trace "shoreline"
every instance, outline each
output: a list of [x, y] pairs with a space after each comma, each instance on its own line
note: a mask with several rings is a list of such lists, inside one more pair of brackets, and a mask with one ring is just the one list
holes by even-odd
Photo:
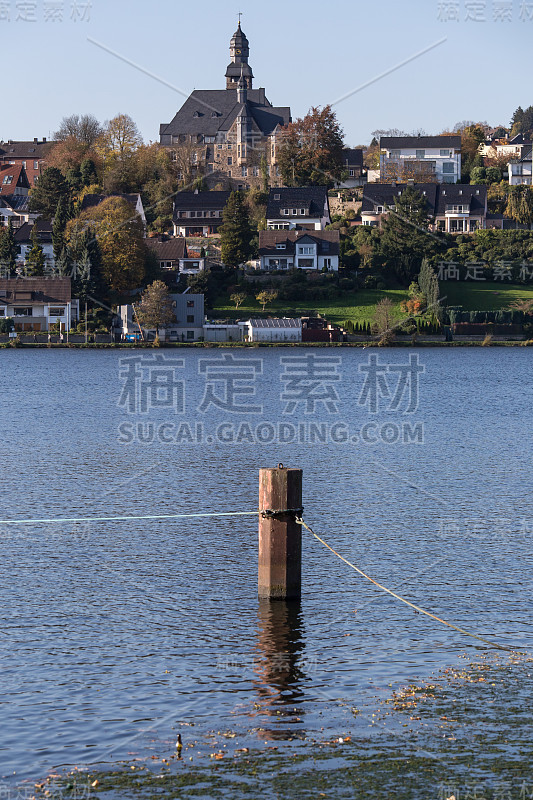
[[47, 350], [70, 350], [74, 349], [93, 350], [139, 350], [214, 349], [252, 349], [275, 348], [331, 348], [388, 349], [405, 348], [414, 349], [421, 348], [508, 347], [533, 347], [533, 340], [493, 340], [487, 345], [480, 336], [479, 340], [454, 341], [450, 342], [433, 340], [412, 342], [399, 340], [386, 345], [381, 345], [375, 341], [347, 342], [338, 343], [334, 342], [307, 342], [303, 343], [265, 342], [251, 343], [235, 342], [161, 343], [157, 344], [151, 343], [40, 343], [0, 343], [0, 350], [24, 350], [28, 349]]

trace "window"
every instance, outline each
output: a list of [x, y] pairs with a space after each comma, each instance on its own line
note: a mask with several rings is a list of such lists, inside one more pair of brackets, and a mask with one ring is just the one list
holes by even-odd
[[9, 185], [11, 184], [13, 180], [13, 176], [11, 175], [7, 175], [4, 177], [3, 184], [4, 185]]
[[0, 308], [0, 317], [5, 317], [6, 313], [6, 309], [4, 308]]
[[305, 216], [305, 209], [300, 209], [300, 214], [301, 216]]
[[60, 317], [64, 316], [65, 310], [64, 308], [56, 307], [50, 307], [49, 312], [49, 316], [52, 317]]
[[376, 213], [378, 213], [380, 214], [384, 212], [384, 206], [380, 205], [378, 206], [376, 206]]
[[187, 315], [187, 323], [190, 324], [194, 324], [195, 320], [194, 315]]
[[355, 175], [355, 171], [354, 169], [350, 169], [349, 172], [350, 177], [354, 177]]
[[274, 196], [274, 200], [278, 200], [279, 201], [281, 199], [281, 195], [279, 194], [275, 194]]
[[230, 155], [227, 159], [227, 162], [228, 166], [232, 166], [233, 164], [233, 159]]
[[39, 169], [39, 161], [34, 161], [33, 167], [35, 171]]
[[332, 259], [330, 258], [324, 258], [324, 265], [328, 270], [331, 269], [332, 263]]
[[195, 306], [195, 301], [193, 300], [188, 300], [187, 303], [187, 308], [194, 308]]
[[445, 149], [441, 149], [440, 152], [440, 156], [443, 157], [447, 158], [451, 158], [451, 153], [450, 151]]
[[187, 340], [194, 340], [195, 337], [194, 332], [195, 331], [187, 331]]
[[390, 158], [394, 158], [395, 159], [400, 158], [401, 154], [401, 151], [399, 150], [391, 150], [390, 153]]
[[454, 174], [455, 172], [455, 166], [454, 162], [444, 162], [443, 165], [443, 173], [446, 174]]
[[241, 168], [241, 176], [243, 177], [247, 177], [247, 167], [243, 165]]
[[311, 246], [298, 246], [298, 251], [300, 255], [313, 255], [314, 253], [314, 248]]
[[222, 150], [223, 149], [223, 145], [222, 144], [218, 144], [217, 147], [218, 150]]
[[232, 150], [233, 146], [230, 142], [227, 146], [228, 151], [229, 150]]
[[28, 162], [24, 161], [22, 163], [23, 168], [26, 169], [27, 165], [27, 163]]
[[416, 150], [416, 158], [422, 160], [424, 160], [426, 156], [426, 151], [424, 150]]
[[215, 143], [215, 137], [213, 136], [205, 136], [204, 141], [205, 143], [210, 144]]
[[286, 250], [286, 244], [284, 243], [277, 243], [276, 248], [278, 250]]
[[14, 316], [32, 316], [32, 308], [30, 307], [14, 307]]

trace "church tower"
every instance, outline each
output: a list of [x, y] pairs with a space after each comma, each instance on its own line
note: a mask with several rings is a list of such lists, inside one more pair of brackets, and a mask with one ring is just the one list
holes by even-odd
[[249, 63], [249, 42], [246, 36], [241, 29], [241, 24], [239, 19], [238, 28], [231, 40], [230, 46], [231, 62], [228, 67], [226, 73], [226, 89], [231, 90], [236, 90], [242, 77], [248, 90], [253, 89], [253, 73]]

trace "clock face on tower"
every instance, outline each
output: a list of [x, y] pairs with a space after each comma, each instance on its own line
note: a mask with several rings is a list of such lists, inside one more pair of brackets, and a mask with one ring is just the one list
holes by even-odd
[[242, 53], [241, 49], [236, 49], [235, 52], [236, 55], [241, 55]]

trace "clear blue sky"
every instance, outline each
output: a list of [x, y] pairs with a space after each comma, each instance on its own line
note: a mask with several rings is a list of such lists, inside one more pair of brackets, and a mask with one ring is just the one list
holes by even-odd
[[[3, 0], [0, 7], [11, 6], [11, 20], [0, 19], [0, 43], [4, 71], [0, 139], [27, 139], [51, 135], [64, 115], [89, 112], [103, 121], [120, 112], [129, 113], [137, 123], [146, 141], [157, 140], [160, 122], [169, 122], [184, 100], [180, 94], [88, 42], [88, 36], [187, 93], [194, 88], [224, 88], [224, 73], [229, 60], [229, 41], [236, 27], [238, 10], [243, 10], [242, 26], [249, 39], [256, 87], [264, 86], [273, 105], [291, 105], [294, 118], [305, 114], [309, 107], [333, 102], [446, 37], [447, 41], [335, 106], [349, 146], [368, 142], [373, 129], [401, 128], [409, 131], [420, 128], [435, 134], [463, 119], [486, 120], [491, 124], [508, 124], [515, 107], [533, 105], [533, 0], [479, 0], [486, 21], [466, 21], [470, 0], [448, 3], [431, 0], [360, 2], [301, 0], [261, 2], [206, 0], [201, 3], [183, 3], [172, 0], [91, 0], [90, 21], [72, 21], [74, 0]], [[34, 6], [37, 22], [16, 20], [18, 6]], [[459, 9], [459, 21], [438, 21], [444, 7]], [[44, 21], [45, 15], [64, 6], [64, 21]], [[509, 6], [511, 22], [493, 20], [495, 14], [507, 14]], [[79, 14], [86, 2], [78, 0]]]

